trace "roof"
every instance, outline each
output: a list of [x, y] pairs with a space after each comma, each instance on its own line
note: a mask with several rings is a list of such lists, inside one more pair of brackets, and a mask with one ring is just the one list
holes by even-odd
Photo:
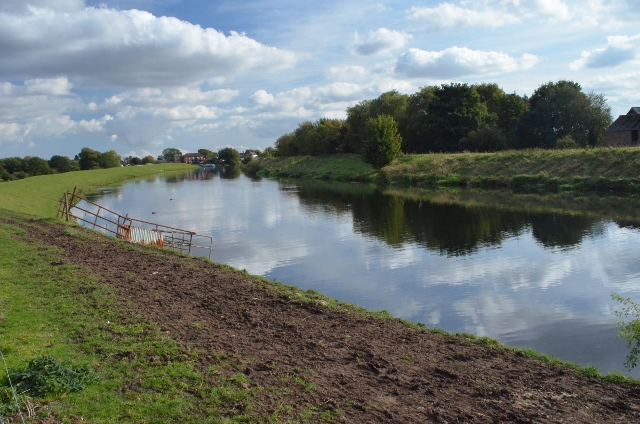
[[628, 115], [637, 114], [635, 115], [640, 115], [640, 107], [632, 107], [627, 114]]
[[638, 109], [639, 113], [635, 114], [630, 113], [626, 115], [620, 115], [611, 125], [606, 131], [609, 132], [626, 131], [639, 130], [640, 128], [640, 108], [631, 108], [634, 109]]
[[205, 157], [202, 154], [198, 153], [188, 153], [184, 155], [182, 156], [184, 157]]

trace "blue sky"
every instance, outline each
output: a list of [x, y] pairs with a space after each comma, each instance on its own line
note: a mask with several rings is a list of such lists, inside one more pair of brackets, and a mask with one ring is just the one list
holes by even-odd
[[32, 155], [48, 158], [57, 153], [73, 157], [84, 146], [103, 151], [114, 149], [121, 155], [158, 155], [165, 147], [175, 147], [187, 152], [231, 146], [239, 149], [272, 147], [277, 137], [296, 128], [298, 123], [323, 117], [344, 118], [346, 108], [392, 89], [411, 94], [423, 86], [454, 82], [474, 83], [495, 82], [506, 91], [529, 95], [542, 83], [564, 79], [576, 80], [586, 90], [604, 93], [615, 117], [640, 104], [640, 10], [632, 0], [477, 0], [368, 2], [364, 1], [266, 1], [136, 0], [132, 1], [52, 0], [0, 0], [0, 157]]

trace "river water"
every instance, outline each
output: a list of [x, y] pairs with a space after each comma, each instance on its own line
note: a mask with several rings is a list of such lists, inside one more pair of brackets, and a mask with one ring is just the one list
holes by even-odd
[[[444, 191], [383, 192], [363, 185], [322, 182], [279, 182], [267, 179], [251, 179], [234, 170], [200, 170], [183, 176], [155, 177], [101, 190], [92, 200], [109, 209], [137, 218], [214, 236], [212, 260], [300, 288], [317, 290], [331, 297], [369, 309], [386, 310], [396, 316], [446, 330], [492, 337], [513, 346], [530, 348], [583, 365], [594, 365], [602, 372], [625, 372], [624, 363], [628, 350], [625, 342], [617, 338], [615, 311], [621, 307], [610, 298], [612, 292], [640, 301], [640, 218], [640, 199], [592, 196], [581, 197], [522, 195], [502, 192]], [[635, 369], [630, 375], [640, 377]]]

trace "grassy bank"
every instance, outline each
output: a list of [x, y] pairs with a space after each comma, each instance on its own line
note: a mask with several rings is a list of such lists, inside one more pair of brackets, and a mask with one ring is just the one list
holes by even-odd
[[249, 170], [263, 176], [338, 180], [343, 181], [355, 181], [411, 187], [471, 187], [484, 188], [507, 187], [514, 190], [529, 191], [598, 190], [634, 192], [640, 191], [640, 179], [638, 173], [640, 166], [640, 148], [597, 148], [599, 149], [509, 151], [494, 153], [476, 153], [403, 155], [390, 165], [378, 171], [366, 164], [356, 155], [340, 155], [325, 157], [305, 157], [262, 159], [249, 166]]
[[79, 171], [60, 174], [31, 177], [26, 179], [0, 183], [0, 208], [7, 210], [27, 213], [41, 217], [52, 217], [56, 216], [60, 200], [65, 191], [73, 191], [75, 186], [78, 192], [87, 193], [97, 188], [118, 184], [127, 180], [163, 173], [183, 172], [195, 168], [191, 165], [181, 164], [161, 164], [157, 165], [124, 167], [86, 171]]

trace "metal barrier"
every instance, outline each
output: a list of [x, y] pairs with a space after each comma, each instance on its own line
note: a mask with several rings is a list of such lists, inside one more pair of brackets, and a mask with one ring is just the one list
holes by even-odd
[[[172, 248], [181, 252], [191, 254], [193, 249], [205, 249], [209, 251], [208, 259], [211, 259], [213, 237], [202, 235], [189, 231], [128, 217], [128, 215], [123, 216], [102, 206], [88, 200], [77, 194], [75, 188], [74, 191], [65, 193], [60, 203], [57, 216], [69, 221], [73, 219], [82, 225], [117, 237], [131, 242]], [[208, 246], [202, 244], [208, 242]]]

